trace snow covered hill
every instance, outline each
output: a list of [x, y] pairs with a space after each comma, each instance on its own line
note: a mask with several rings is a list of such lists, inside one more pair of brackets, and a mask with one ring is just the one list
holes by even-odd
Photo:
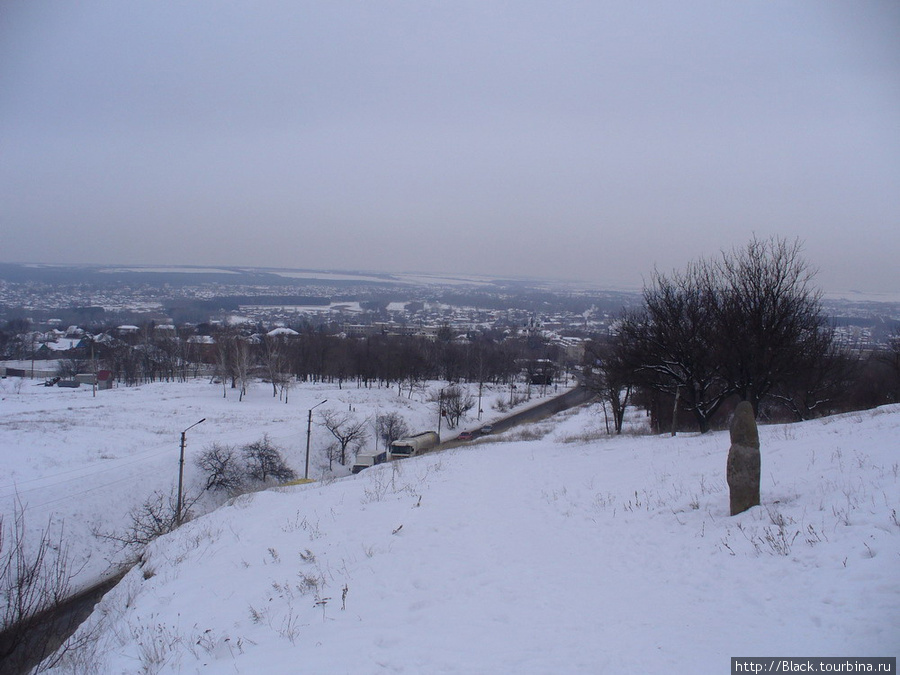
[[598, 413], [586, 407], [530, 428], [529, 440], [479, 443], [366, 470], [357, 476], [247, 495], [153, 543], [142, 561], [101, 603], [81, 630], [99, 632], [91, 651], [75, 654], [55, 672], [130, 673], [544, 673], [727, 673], [732, 656], [897, 656], [900, 649], [900, 405], [802, 424], [762, 427], [763, 505], [731, 518], [723, 470], [729, 442], [726, 432], [700, 436], [611, 438], [597, 434]]
[[[272, 395], [271, 385], [257, 383], [240, 402], [237, 391], [203, 380], [115, 388], [92, 395], [91, 388], [63, 389], [13, 377], [0, 380], [0, 517], [12, 524], [17, 504], [23, 505], [32, 539], [49, 523], [54, 540], [61, 529], [81, 569], [75, 586], [89, 585], [121, 558], [113, 545], [92, 535], [92, 531], [119, 532], [130, 522], [129, 513], [156, 492], [168, 495], [177, 483], [180, 433], [203, 418], [207, 421], [191, 429], [186, 436], [185, 486], [190, 495], [200, 494], [204, 481], [193, 460], [213, 443], [237, 447], [260, 440], [264, 434], [282, 451], [288, 464], [302, 476], [304, 471], [309, 409], [326, 400], [314, 413], [311, 434], [310, 478], [329, 476], [326, 448], [334, 439], [320, 424], [319, 412], [330, 411], [358, 420], [368, 420], [368, 449], [374, 449], [374, 418], [395, 412], [414, 432], [436, 428], [438, 383], [420, 383], [410, 396], [407, 388], [398, 396], [398, 388], [361, 387], [333, 384], [299, 384], [291, 390], [286, 403]], [[501, 414], [494, 408], [502, 401], [508, 402], [508, 387], [485, 387], [482, 423], [472, 414], [462, 421], [461, 428], [476, 428]], [[212, 508], [207, 498], [194, 509]], [[335, 472], [349, 473], [349, 467], [335, 466]], [[451, 438], [458, 430], [448, 433], [444, 424], [443, 435]], [[536, 387], [532, 392], [536, 398], [542, 391]], [[469, 392], [477, 397], [477, 384]]]

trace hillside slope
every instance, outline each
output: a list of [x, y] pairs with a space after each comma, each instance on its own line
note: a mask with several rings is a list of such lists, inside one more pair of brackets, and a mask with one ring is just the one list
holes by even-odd
[[[0, 516], [7, 524], [14, 521], [17, 508], [24, 508], [32, 539], [51, 523], [51, 539], [62, 532], [80, 569], [75, 586], [89, 585], [122, 559], [113, 543], [93, 536], [91, 532], [120, 532], [130, 524], [130, 511], [137, 509], [157, 492], [171, 495], [178, 480], [180, 433], [187, 428], [184, 478], [187, 495], [202, 494], [205, 477], [195, 464], [198, 456], [213, 444], [240, 447], [259, 440], [265, 435], [280, 449], [289, 466], [302, 476], [305, 469], [308, 410], [326, 400], [314, 413], [311, 428], [309, 475], [314, 478], [349, 474], [349, 468], [336, 463], [330, 472], [326, 449], [335, 440], [321, 424], [320, 412], [330, 411], [354, 421], [367, 420], [367, 450], [374, 449], [374, 418], [395, 413], [414, 431], [428, 430], [437, 424], [438, 383], [430, 383], [399, 396], [397, 388], [343, 386], [336, 383], [298, 384], [290, 393], [289, 404], [273, 396], [271, 385], [255, 383], [241, 402], [237, 391], [203, 380], [152, 383], [133, 387], [120, 387], [93, 395], [90, 388], [59, 389], [16, 378], [0, 379]], [[501, 415], [496, 406], [507, 398], [507, 387], [484, 387], [484, 423]], [[205, 495], [194, 512], [209, 510], [217, 502]], [[471, 415], [460, 428], [476, 428], [482, 424]], [[460, 430], [448, 431], [445, 424], [442, 433], [448, 439]], [[469, 392], [477, 395], [477, 384]]]
[[729, 672], [731, 656], [897, 656], [900, 643], [900, 456], [900, 406], [813, 422], [762, 428], [763, 506], [730, 518], [724, 472], [728, 434], [677, 437], [591, 437], [598, 419], [588, 408], [543, 423], [540, 440], [482, 443], [367, 470], [354, 477], [248, 495], [152, 544], [143, 561], [104, 599], [83, 629], [100, 631], [92, 651], [69, 660], [55, 672], [77, 672], [78, 659], [96, 673], [598, 673]]

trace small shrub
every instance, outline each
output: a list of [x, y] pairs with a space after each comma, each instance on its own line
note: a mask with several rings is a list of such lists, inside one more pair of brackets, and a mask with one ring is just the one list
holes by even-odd
[[578, 434], [567, 435], [560, 438], [560, 442], [568, 444], [585, 444], [594, 442], [605, 439], [609, 435], [607, 432], [596, 429], [590, 429]]
[[233, 447], [215, 443], [205, 449], [201, 455], [196, 459], [196, 465], [206, 476], [205, 490], [224, 491], [230, 494], [238, 494], [244, 487], [244, 479], [245, 469], [241, 464], [240, 457]]
[[247, 473], [253, 480], [264, 483], [270, 480], [284, 481], [296, 479], [296, 473], [287, 466], [279, 450], [274, 446], [266, 435], [260, 440], [243, 447], [242, 454], [246, 464]]
[[[121, 532], [107, 532], [93, 531], [94, 536], [114, 542], [120, 550], [130, 552], [133, 558], [139, 557], [144, 548], [155, 539], [176, 529], [178, 525], [178, 511], [177, 498], [173, 490], [168, 495], [157, 490], [142, 503], [129, 511], [130, 524]], [[185, 522], [191, 518], [190, 509], [197, 501], [197, 496], [185, 496], [183, 500], [181, 521]]]
[[[83, 567], [76, 567], [65, 537], [64, 528], [60, 528], [57, 537], [51, 533], [52, 521], [48, 519], [47, 525], [35, 540], [28, 540], [24, 505], [15, 501], [11, 527], [4, 528], [4, 519], [0, 515], [0, 602], [0, 668], [1, 672], [28, 672], [35, 662], [55, 648], [56, 631], [70, 633], [79, 625], [76, 617], [70, 615], [62, 616], [53, 631], [45, 630], [42, 613], [55, 611], [66, 601], [73, 590], [72, 581]], [[86, 634], [76, 641], [66, 641], [52, 661], [56, 662], [66, 653], [85, 647], [96, 636]]]

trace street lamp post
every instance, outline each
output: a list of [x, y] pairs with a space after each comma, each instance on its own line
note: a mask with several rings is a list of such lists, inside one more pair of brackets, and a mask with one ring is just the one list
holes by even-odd
[[311, 426], [312, 414], [313, 409], [327, 402], [327, 398], [309, 409], [308, 414], [307, 440], [306, 443], [306, 456], [305, 463], [304, 480], [308, 479], [308, 473], [310, 449]]
[[184, 460], [184, 455], [186, 440], [186, 432], [192, 428], [204, 422], [206, 418], [205, 417], [181, 432], [179, 471], [177, 499], [176, 506], [177, 510], [176, 515], [176, 526], [181, 526], [183, 517], [183, 482]]

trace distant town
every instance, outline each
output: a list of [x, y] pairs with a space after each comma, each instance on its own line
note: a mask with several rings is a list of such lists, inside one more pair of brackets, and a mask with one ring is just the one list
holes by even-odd
[[[66, 266], [0, 264], [0, 320], [6, 327], [43, 332], [44, 353], [62, 351], [84, 331], [122, 327], [190, 327], [251, 325], [261, 329], [312, 327], [349, 338], [380, 334], [416, 336], [433, 339], [442, 331], [451, 331], [453, 339], [486, 332], [497, 337], [531, 331], [566, 347], [589, 336], [607, 332], [623, 310], [640, 307], [640, 289], [606, 290], [573, 283], [526, 279], [495, 279], [414, 274], [396, 275], [324, 271], [259, 269], [255, 268]], [[842, 343], [853, 349], [866, 350], [885, 345], [894, 327], [900, 322], [900, 301], [831, 299], [827, 297], [822, 301]]]
[[339, 336], [402, 335], [435, 339], [440, 331], [450, 331], [453, 338], [484, 332], [499, 336], [534, 331], [562, 344], [607, 330], [621, 310], [640, 304], [638, 291], [605, 291], [543, 281], [433, 277], [422, 275], [382, 276], [348, 273], [197, 268], [85, 268], [49, 266], [0, 265], [0, 320], [13, 327], [44, 331], [42, 353], [65, 351], [82, 332], [97, 328], [129, 330], [152, 325], [153, 330], [189, 326], [203, 332], [207, 326], [248, 326], [264, 329], [313, 327]]

